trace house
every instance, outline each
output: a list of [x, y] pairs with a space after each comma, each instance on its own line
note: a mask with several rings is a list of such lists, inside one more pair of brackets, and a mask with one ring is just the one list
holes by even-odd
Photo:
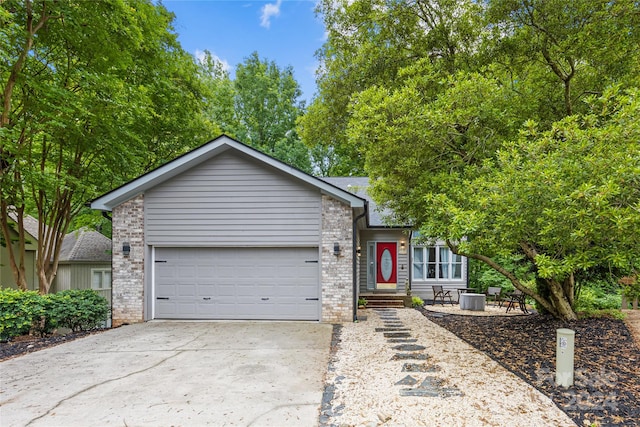
[[[414, 282], [414, 293], [426, 292], [430, 282], [446, 282], [458, 287], [464, 284], [466, 271], [440, 248], [411, 247], [410, 229], [384, 225], [379, 212], [371, 210], [372, 202], [366, 193], [366, 178], [320, 179], [307, 174], [226, 136], [222, 136], [92, 201], [91, 208], [112, 213], [113, 236], [112, 312], [113, 326], [155, 319], [231, 319], [350, 321], [355, 318], [358, 294], [363, 290], [404, 293], [406, 281]], [[452, 271], [460, 272], [460, 278], [449, 280]], [[412, 272], [421, 276], [412, 279]]]
[[[38, 221], [29, 215], [25, 215], [23, 221], [25, 233], [25, 269], [27, 285], [29, 290], [38, 290], [38, 283], [36, 265], [36, 258], [38, 235]], [[18, 253], [19, 248], [18, 239], [18, 234], [16, 222], [17, 218], [14, 212], [9, 212], [9, 232], [11, 242], [5, 242], [1, 232], [0, 236], [0, 274], [0, 287], [7, 288], [18, 288], [10, 265], [10, 258], [7, 246], [8, 244], [12, 245], [14, 253]]]
[[102, 296], [111, 302], [111, 240], [97, 231], [86, 228], [82, 228], [65, 235], [60, 252], [57, 273], [52, 284], [51, 292], [73, 289], [94, 289]]
[[[67, 234], [64, 238], [59, 257], [58, 269], [49, 292], [56, 292], [71, 289], [82, 289], [93, 288], [110, 302], [111, 296], [111, 240], [97, 231], [84, 228]], [[23, 220], [26, 236], [25, 262], [28, 290], [39, 290], [36, 266], [37, 243], [39, 236], [38, 220], [29, 215], [25, 215]], [[9, 262], [9, 255], [6, 247], [3, 243], [0, 247], [0, 284], [4, 287], [17, 288]], [[16, 219], [15, 215], [9, 214], [13, 224], [10, 231], [14, 239], [14, 250], [17, 251], [17, 233], [14, 229]]]

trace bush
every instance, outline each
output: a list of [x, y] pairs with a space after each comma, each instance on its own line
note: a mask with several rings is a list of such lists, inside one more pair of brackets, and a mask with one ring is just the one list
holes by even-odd
[[47, 309], [47, 320], [49, 328], [66, 327], [75, 332], [83, 331], [93, 329], [98, 327], [107, 320], [109, 309], [107, 300], [89, 288], [84, 290], [68, 290], [43, 296], [48, 301], [45, 305]]
[[91, 289], [63, 291], [55, 294], [40, 295], [35, 291], [23, 291], [11, 289], [0, 289], [0, 340], [6, 340], [13, 337], [30, 333], [37, 333], [41, 335], [53, 332], [56, 328], [66, 327], [75, 332], [87, 330], [98, 327], [107, 320], [109, 310], [108, 301]]
[[39, 320], [44, 314], [41, 297], [37, 291], [23, 291], [12, 289], [0, 289], [0, 340], [5, 341], [12, 337], [27, 334], [31, 329], [35, 319]]
[[582, 284], [579, 289], [574, 306], [575, 311], [588, 312], [602, 310], [619, 309], [621, 305], [621, 296], [618, 290], [610, 283], [606, 281], [593, 281]]
[[413, 296], [412, 299], [412, 307], [417, 308], [417, 307], [421, 307], [424, 305], [424, 301], [419, 297], [417, 296]]

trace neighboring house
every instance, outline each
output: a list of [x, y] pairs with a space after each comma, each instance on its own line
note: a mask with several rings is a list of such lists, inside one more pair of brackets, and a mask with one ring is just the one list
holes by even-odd
[[[53, 281], [50, 291], [55, 292], [70, 289], [81, 289], [92, 288], [96, 290], [109, 301], [111, 300], [111, 240], [98, 232], [84, 228], [67, 234], [64, 238], [60, 253], [57, 274]], [[26, 236], [25, 262], [26, 268], [28, 289], [39, 290], [36, 266], [36, 256], [38, 236], [38, 221], [31, 216], [26, 215], [23, 220]], [[7, 248], [3, 243], [0, 247], [0, 286], [5, 287], [17, 288], [10, 266]], [[11, 233], [14, 237], [14, 250], [17, 251], [17, 231], [15, 231], [15, 215], [9, 214], [13, 224]]]
[[[443, 283], [455, 288], [466, 285], [465, 265], [440, 248], [411, 247], [410, 228], [385, 226], [366, 192], [366, 178], [316, 178], [226, 136], [222, 136], [94, 200], [91, 208], [112, 213], [113, 239], [112, 313], [114, 326], [154, 319], [236, 319], [352, 321], [355, 317], [358, 294], [365, 291], [378, 291], [404, 294], [406, 281], [412, 281], [414, 294], [428, 296], [430, 284]], [[413, 280], [412, 273], [421, 275]]]
[[[27, 285], [29, 290], [38, 290], [38, 283], [36, 265], [36, 258], [38, 235], [38, 223], [36, 219], [26, 214], [23, 220], [25, 232], [25, 268]], [[12, 244], [14, 253], [18, 253], [19, 249], [17, 227], [16, 222], [17, 218], [15, 214], [10, 212], [9, 215], [10, 220], [9, 222], [11, 242], [5, 242], [0, 232], [0, 287], [7, 288], [18, 288], [10, 265], [10, 259], [7, 244]]]
[[111, 298], [111, 240], [99, 232], [85, 228], [81, 228], [66, 235], [63, 241], [60, 253], [57, 273], [51, 288], [51, 292], [73, 289], [93, 289], [110, 302]]

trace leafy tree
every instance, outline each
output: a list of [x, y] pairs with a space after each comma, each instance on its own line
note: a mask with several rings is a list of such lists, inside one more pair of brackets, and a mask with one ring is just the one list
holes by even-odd
[[[373, 86], [394, 90], [405, 86], [404, 70], [426, 60], [443, 80], [459, 72], [474, 72], [495, 80], [511, 92], [509, 114], [523, 122], [532, 118], [547, 130], [553, 122], [573, 113], [585, 113], [583, 99], [589, 95], [599, 95], [612, 84], [630, 87], [639, 85], [640, 65], [640, 15], [637, 0], [619, 0], [608, 2], [597, 0], [580, 0], [568, 2], [560, 0], [492, 0], [484, 2], [444, 0], [417, 0], [402, 2], [383, 0], [337, 1], [327, 0], [319, 3], [317, 11], [324, 19], [328, 34], [327, 42], [317, 54], [322, 64], [317, 78], [319, 93], [300, 122], [299, 132], [304, 142], [313, 147], [319, 145], [339, 158], [332, 170], [335, 174], [362, 173], [365, 159], [360, 149], [346, 137], [352, 104], [359, 93]], [[430, 93], [427, 102], [439, 93]]]
[[372, 86], [384, 87], [391, 90], [401, 85], [403, 80], [399, 75], [402, 69], [422, 60], [428, 61], [443, 78], [452, 73], [471, 68], [482, 28], [479, 21], [481, 17], [479, 3], [468, 0], [420, 0], [403, 2], [384, 0], [370, 0], [342, 1], [324, 0], [318, 3], [317, 13], [323, 16], [328, 35], [327, 41], [317, 54], [322, 64], [317, 79], [319, 93], [300, 122], [300, 133], [305, 144], [314, 147], [319, 145], [334, 156], [330, 170], [332, 175], [363, 174], [364, 159], [357, 147], [347, 142], [347, 126], [351, 113], [349, 106], [354, 100], [354, 96]]
[[585, 112], [583, 100], [589, 94], [601, 95], [605, 89], [613, 83], [628, 87], [638, 84], [637, 76], [640, 71], [640, 53], [637, 48], [640, 43], [640, 10], [636, 0], [603, 1], [599, 0], [577, 0], [569, 2], [558, 0], [492, 0], [487, 3], [486, 15], [487, 29], [485, 41], [487, 61], [503, 72], [504, 82], [522, 97], [523, 116], [534, 119], [548, 127], [550, 123], [574, 113]]
[[234, 80], [230, 79], [229, 73], [222, 69], [221, 65], [214, 60], [209, 52], [205, 52], [204, 67], [207, 72], [209, 85], [214, 94], [209, 104], [208, 113], [214, 122], [219, 123], [224, 132], [282, 161], [307, 172], [312, 172], [311, 157], [308, 148], [302, 144], [296, 130], [296, 121], [304, 112], [304, 102], [298, 101], [301, 91], [290, 66], [282, 69], [274, 62], [260, 59], [257, 52], [252, 53], [245, 61], [237, 66]]
[[192, 58], [181, 49], [171, 28], [173, 16], [163, 7], [147, 1], [114, 0], [95, 2], [75, 2], [12, 0], [0, 3], [0, 77], [2, 92], [0, 167], [0, 225], [6, 241], [9, 235], [8, 213], [11, 209], [16, 214], [20, 248], [18, 255], [9, 247], [11, 269], [20, 288], [26, 289], [24, 266], [20, 261], [24, 251], [23, 217], [27, 213], [35, 213], [40, 224], [37, 254], [37, 269], [40, 292], [47, 293], [57, 269], [60, 246], [72, 219], [88, 199], [149, 169], [187, 149], [214, 127], [204, 121], [199, 111], [205, 94], [197, 78], [197, 67]]
[[[528, 122], [516, 140], [504, 142], [496, 151], [490, 150], [476, 161], [466, 161], [466, 152], [447, 137], [428, 134], [419, 138], [405, 138], [387, 143], [387, 139], [398, 132], [421, 132], [425, 129], [446, 129], [452, 119], [434, 111], [420, 121], [404, 116], [384, 117], [395, 106], [394, 99], [356, 108], [353, 133], [367, 141], [368, 167], [373, 178], [376, 198], [420, 226], [422, 235], [444, 239], [454, 252], [485, 263], [508, 278], [515, 288], [522, 290], [548, 312], [566, 320], [574, 319], [575, 274], [595, 266], [608, 265], [627, 270], [638, 264], [640, 217], [640, 96], [636, 88], [624, 95], [610, 89], [599, 99], [588, 99], [589, 113], [570, 116], [555, 123], [551, 130], [541, 131], [534, 122]], [[526, 258], [535, 277], [535, 286], [528, 286], [523, 277], [499, 264], [497, 258], [519, 253]], [[445, 163], [428, 168], [429, 161], [441, 161]], [[487, 97], [489, 110], [495, 101]]]

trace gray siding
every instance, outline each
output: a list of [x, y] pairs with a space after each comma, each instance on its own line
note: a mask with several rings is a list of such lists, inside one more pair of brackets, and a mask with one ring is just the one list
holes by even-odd
[[321, 197], [320, 192], [267, 166], [262, 165], [241, 154], [228, 152], [223, 153], [148, 191], [145, 195], [146, 234], [145, 239], [148, 245], [196, 246], [317, 246], [320, 239], [320, 225]]
[[75, 289], [91, 289], [92, 285], [92, 277], [91, 273], [92, 269], [109, 270], [111, 269], [111, 263], [74, 263], [72, 264], [59, 264], [56, 276], [54, 279], [52, 286], [52, 292], [56, 292], [64, 290]]

